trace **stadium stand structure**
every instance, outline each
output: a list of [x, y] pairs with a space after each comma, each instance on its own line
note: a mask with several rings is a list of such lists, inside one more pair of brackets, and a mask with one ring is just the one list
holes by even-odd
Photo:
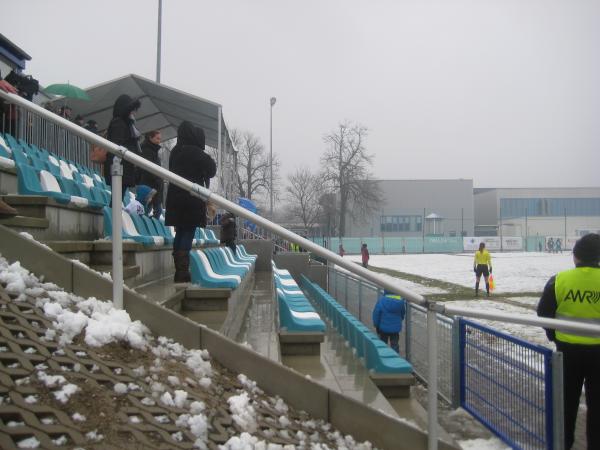
[[[173, 230], [161, 221], [144, 216], [133, 216], [123, 210], [123, 256], [125, 281], [124, 306], [133, 319], [139, 319], [158, 335], [170, 337], [191, 348], [206, 348], [213, 358], [230, 370], [245, 374], [271, 393], [279, 395], [292, 405], [331, 422], [345, 433], [352, 433], [357, 439], [369, 440], [381, 448], [426, 448], [425, 423], [416, 427], [394, 417], [399, 413], [379, 395], [376, 407], [344, 395], [341, 391], [319, 384], [282, 365], [282, 355], [318, 355], [327, 326], [291, 275], [295, 271], [276, 267], [272, 260], [274, 243], [267, 241], [243, 241], [235, 253], [228, 248], [218, 246], [219, 240], [212, 229], [197, 229], [191, 259], [192, 284], [177, 286], [170, 281], [173, 270], [171, 258]], [[22, 265], [71, 292], [84, 297], [111, 298], [112, 279], [98, 272], [110, 272], [112, 216], [109, 187], [98, 171], [8, 135], [3, 135], [0, 144], [0, 192], [6, 202], [19, 208], [20, 216], [0, 221], [0, 253], [11, 262], [20, 261]], [[279, 355], [271, 360], [237, 342], [243, 328], [251, 327], [245, 316], [254, 299], [262, 295], [267, 295], [277, 311], [274, 321], [281, 326], [275, 332], [279, 340]], [[265, 292], [254, 284], [258, 274], [269, 274], [270, 288]], [[445, 434], [439, 448], [455, 448], [451, 438]], [[31, 233], [34, 241], [18, 232]], [[125, 195], [125, 204], [133, 194]], [[290, 255], [303, 258], [308, 255]]]

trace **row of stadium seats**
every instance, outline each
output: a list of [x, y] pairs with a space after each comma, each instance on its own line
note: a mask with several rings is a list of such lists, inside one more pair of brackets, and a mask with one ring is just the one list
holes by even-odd
[[[141, 243], [146, 246], [159, 245], [172, 245], [175, 236], [175, 232], [174, 228], [165, 226], [163, 220], [149, 217], [145, 215], [131, 214], [122, 209], [122, 239]], [[193, 244], [197, 246], [214, 245], [218, 245], [219, 241], [212, 230], [204, 229], [197, 227]], [[103, 206], [104, 226], [104, 233], [106, 237], [112, 237], [112, 209], [107, 206]]]
[[298, 286], [293, 278], [287, 270], [278, 269], [272, 260], [272, 267], [275, 286], [279, 309], [280, 330], [291, 332], [325, 332], [325, 325], [318, 314]]
[[408, 374], [412, 373], [412, 365], [389, 347], [375, 334], [337, 302], [325, 291], [321, 287], [309, 280], [306, 276], [302, 275], [301, 286], [316, 303], [320, 311], [324, 313], [331, 323], [356, 351], [356, 355], [360, 358], [364, 358], [366, 368], [377, 373], [385, 373]]
[[100, 208], [110, 204], [111, 191], [101, 176], [93, 170], [87, 167], [56, 156], [44, 149], [40, 149], [36, 146], [14, 138], [10, 134], [0, 135], [0, 155], [3, 167], [11, 167], [10, 161], [17, 171], [19, 195], [38, 195], [50, 197], [63, 204], [69, 204], [80, 207]]
[[[68, 161], [23, 140], [17, 140], [9, 134], [4, 135], [0, 134], [0, 165], [4, 167], [15, 167], [17, 171], [19, 194], [45, 196], [55, 199], [59, 203], [99, 209], [103, 208], [105, 237], [112, 236], [111, 201], [111, 191], [100, 174], [85, 166]], [[123, 238], [149, 245], [173, 244], [174, 230], [166, 227], [162, 221], [143, 216], [131, 215], [122, 211]], [[194, 240], [195, 246], [214, 245], [220, 243], [212, 231], [198, 228]], [[125, 207], [136, 195], [127, 189], [123, 201]]]
[[248, 254], [242, 245], [238, 245], [235, 253], [228, 247], [211, 247], [200, 250], [192, 250], [190, 256], [190, 268], [192, 283], [207, 288], [227, 288], [234, 289], [238, 287], [245, 276], [252, 271], [256, 260], [257, 256]]

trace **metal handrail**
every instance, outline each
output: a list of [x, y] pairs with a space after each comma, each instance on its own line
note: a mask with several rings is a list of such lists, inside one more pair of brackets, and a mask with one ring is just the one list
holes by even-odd
[[426, 300], [426, 298], [403, 287], [395, 282], [339, 256], [335, 253], [276, 224], [212, 192], [208, 189], [171, 172], [164, 168], [151, 162], [121, 146], [113, 143], [57, 115], [14, 94], [10, 94], [0, 90], [0, 96], [9, 102], [17, 104], [44, 117], [48, 120], [66, 128], [75, 134], [107, 150], [116, 156], [112, 171], [114, 183], [112, 187], [113, 211], [113, 235], [112, 239], [113, 261], [113, 300], [117, 306], [122, 308], [123, 279], [122, 274], [122, 245], [121, 214], [114, 214], [114, 210], [121, 211], [121, 189], [120, 160], [121, 158], [179, 187], [204, 200], [209, 200], [218, 206], [255, 223], [291, 242], [295, 243], [356, 275], [388, 290], [404, 297], [407, 301], [422, 305], [427, 309], [427, 323], [428, 335], [427, 344], [429, 364], [428, 371], [429, 384], [428, 389], [428, 450], [437, 450], [438, 439], [437, 418], [437, 313], [475, 317], [514, 323], [523, 323], [548, 328], [580, 333], [584, 332], [588, 335], [600, 336], [600, 325], [584, 324], [566, 320], [535, 318], [514, 314], [484, 312], [473, 308], [460, 308]]

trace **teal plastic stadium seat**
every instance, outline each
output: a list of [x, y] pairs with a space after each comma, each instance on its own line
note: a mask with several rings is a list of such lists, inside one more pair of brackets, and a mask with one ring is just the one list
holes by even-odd
[[293, 311], [288, 304], [278, 296], [280, 327], [283, 330], [290, 332], [305, 332], [309, 331], [316, 332], [325, 332], [325, 325], [316, 312], [312, 311]]
[[190, 270], [192, 282], [194, 284], [209, 288], [227, 288], [234, 289], [238, 287], [241, 281], [240, 277], [235, 275], [224, 275], [216, 273], [213, 269], [206, 255], [200, 250], [192, 250], [190, 253]]

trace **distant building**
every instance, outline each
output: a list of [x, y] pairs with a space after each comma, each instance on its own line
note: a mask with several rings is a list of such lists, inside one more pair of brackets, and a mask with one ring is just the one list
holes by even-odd
[[600, 232], [600, 187], [589, 188], [474, 188], [475, 222], [475, 236], [547, 236], [572, 237], [581, 236], [590, 232]]
[[370, 216], [365, 223], [354, 222], [349, 218], [346, 225], [346, 237], [393, 237], [444, 236], [472, 236], [474, 232], [473, 180], [458, 179], [454, 180], [378, 180], [383, 195], [380, 210]]

